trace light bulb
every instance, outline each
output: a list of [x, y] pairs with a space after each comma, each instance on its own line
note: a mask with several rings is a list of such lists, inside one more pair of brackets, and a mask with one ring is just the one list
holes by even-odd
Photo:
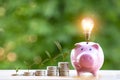
[[90, 35], [92, 30], [94, 26], [94, 20], [93, 22], [92, 18], [87, 17], [83, 19], [81, 23], [86, 37], [86, 40], [89, 41]]

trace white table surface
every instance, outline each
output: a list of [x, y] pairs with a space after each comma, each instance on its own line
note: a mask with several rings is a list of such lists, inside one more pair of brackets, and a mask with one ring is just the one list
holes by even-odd
[[[97, 78], [93, 77], [92, 74], [88, 73], [84, 73], [82, 76], [78, 77], [77, 76], [76, 71], [74, 70], [70, 70], [69, 75], [68, 77], [64, 77], [54, 76], [13, 76], [11, 75], [16, 73], [15, 70], [0, 70], [0, 80], [120, 80], [120, 70], [100, 70], [99, 73], [99, 77]], [[28, 70], [19, 70], [18, 74], [22, 74]], [[31, 70], [28, 72], [34, 72], [37, 70]]]

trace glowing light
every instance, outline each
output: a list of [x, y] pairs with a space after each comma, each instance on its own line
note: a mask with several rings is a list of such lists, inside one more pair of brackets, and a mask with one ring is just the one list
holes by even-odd
[[85, 33], [89, 33], [90, 34], [93, 28], [94, 24], [94, 22], [91, 18], [87, 17], [88, 18], [84, 18], [82, 21], [82, 26], [84, 30]]
[[8, 41], [10, 42], [6, 42], [4, 45], [5, 49], [4, 47], [5, 51], [9, 51], [14, 49], [15, 47], [15, 43], [12, 41]]
[[7, 10], [3, 7], [0, 7], [0, 17], [5, 15], [6, 11]]
[[17, 57], [17, 55], [13, 52], [9, 52], [11, 53], [8, 53], [7, 57], [8, 61], [12, 62], [16, 61]]
[[4, 29], [2, 28], [0, 28], [0, 32], [4, 32]]
[[87, 17], [83, 19], [81, 23], [84, 31], [85, 33], [85, 37], [88, 44], [89, 38], [90, 40], [90, 35], [94, 25], [94, 20], [93, 22], [92, 18]]
[[5, 52], [4, 48], [0, 47], [0, 61], [4, 60], [5, 56], [5, 54], [4, 56]]
[[30, 7], [35, 8], [37, 6], [36, 3], [32, 2], [30, 2]]
[[0, 46], [0, 56], [3, 56], [5, 51], [3, 47], [2, 49]]
[[36, 35], [26, 35], [25, 37], [25, 41], [28, 42], [33, 43], [37, 41], [37, 39], [38, 39]]

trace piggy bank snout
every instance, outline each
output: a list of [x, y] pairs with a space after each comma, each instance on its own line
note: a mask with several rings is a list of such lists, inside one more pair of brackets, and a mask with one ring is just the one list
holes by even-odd
[[92, 67], [94, 64], [94, 59], [91, 55], [87, 54], [83, 54], [82, 56], [81, 54], [80, 60], [81, 61], [79, 61], [81, 66], [84, 67]]

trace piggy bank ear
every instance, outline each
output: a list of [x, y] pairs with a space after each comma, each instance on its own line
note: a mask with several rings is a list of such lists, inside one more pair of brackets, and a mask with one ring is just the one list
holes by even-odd
[[80, 43], [76, 43], [75, 46], [77, 47], [81, 47]]
[[99, 48], [98, 44], [95, 44], [91, 46], [95, 48], [95, 49], [99, 49]]

